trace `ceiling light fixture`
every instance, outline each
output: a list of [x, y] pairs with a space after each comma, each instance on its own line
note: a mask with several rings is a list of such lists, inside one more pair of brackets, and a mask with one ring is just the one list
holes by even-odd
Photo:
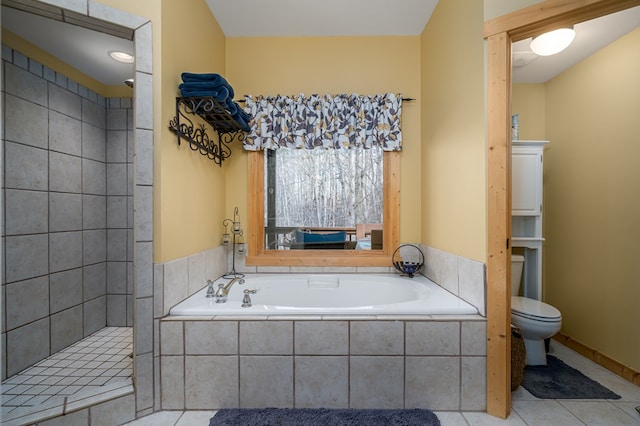
[[121, 51], [113, 51], [113, 50], [108, 52], [108, 55], [114, 60], [123, 63], [127, 63], [129, 64], [134, 62], [134, 58], [131, 54]]
[[575, 36], [575, 32], [573, 28], [561, 28], [540, 35], [534, 38], [531, 42], [530, 47], [533, 52], [541, 56], [548, 56], [556, 54], [567, 48], [573, 40]]

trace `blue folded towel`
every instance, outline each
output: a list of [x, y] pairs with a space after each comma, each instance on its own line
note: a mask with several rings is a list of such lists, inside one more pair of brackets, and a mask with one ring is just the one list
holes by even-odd
[[215, 98], [218, 102], [224, 105], [231, 98], [228, 89], [224, 87], [219, 87], [215, 89], [204, 89], [192, 88], [183, 84], [182, 83], [179, 87], [182, 97], [211, 97]]
[[181, 75], [183, 82], [196, 81], [203, 81], [218, 82], [218, 84], [228, 84], [226, 80], [221, 75], [214, 73], [203, 73], [199, 74], [186, 72], [183, 72]]
[[183, 82], [179, 87], [180, 92], [183, 97], [214, 97], [221, 105], [238, 123], [243, 130], [247, 131], [251, 130], [249, 124], [250, 116], [238, 104], [233, 101], [234, 93], [233, 89], [223, 77], [215, 73], [210, 73], [198, 74], [185, 72], [181, 75]]

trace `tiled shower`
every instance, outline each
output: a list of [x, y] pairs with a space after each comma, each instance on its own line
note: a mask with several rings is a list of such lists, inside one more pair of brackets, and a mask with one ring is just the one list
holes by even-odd
[[3, 184], [4, 209], [3, 234], [4, 264], [2, 287], [2, 379], [9, 377], [105, 327], [133, 326], [133, 112], [131, 98], [105, 98], [15, 50], [2, 45], [2, 72], [4, 169]]

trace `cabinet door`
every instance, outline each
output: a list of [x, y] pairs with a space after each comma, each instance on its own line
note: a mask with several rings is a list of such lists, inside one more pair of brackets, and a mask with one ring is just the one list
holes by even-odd
[[542, 153], [538, 151], [528, 150], [517, 151], [514, 149], [512, 155], [512, 215], [517, 216], [536, 216], [541, 214], [542, 194]]

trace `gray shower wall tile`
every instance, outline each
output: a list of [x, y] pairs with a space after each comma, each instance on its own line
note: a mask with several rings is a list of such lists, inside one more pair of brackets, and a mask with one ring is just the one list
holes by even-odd
[[5, 84], [4, 89], [7, 93], [23, 99], [43, 106], [47, 106], [47, 82], [33, 73], [9, 63], [6, 63], [4, 69], [4, 80]]
[[110, 163], [106, 165], [107, 183], [107, 195], [115, 195], [126, 196], [128, 193], [128, 182], [127, 178], [128, 172], [126, 163]]
[[[137, 297], [153, 297], [153, 242], [136, 242], [137, 262], [134, 267], [135, 273], [135, 279], [137, 283], [136, 293]], [[133, 238], [131, 235], [129, 248], [134, 244], [132, 242]], [[128, 262], [128, 264], [133, 264], [133, 262]]]
[[153, 225], [152, 221], [153, 213], [153, 187], [147, 186], [136, 185], [135, 192], [134, 208], [138, 213], [136, 217], [138, 221], [134, 225], [134, 230], [136, 233], [136, 241], [153, 241]]
[[127, 262], [107, 262], [107, 294], [127, 294]]
[[104, 129], [88, 123], [82, 123], [82, 157], [102, 162], [105, 162], [106, 158], [106, 135]]
[[100, 195], [83, 195], [83, 229], [95, 229], [106, 228], [107, 224], [107, 197]]
[[45, 233], [48, 229], [47, 217], [48, 205], [48, 198], [46, 192], [42, 192], [18, 190], [11, 190], [7, 189], [5, 192], [5, 229], [6, 235]]
[[107, 229], [107, 261], [127, 261], [127, 229]]
[[52, 83], [48, 83], [49, 101], [49, 108], [53, 110], [77, 119], [82, 119], [81, 97], [64, 88], [63, 88], [56, 84]]
[[82, 268], [77, 268], [49, 275], [49, 309], [52, 314], [83, 303], [83, 273]]
[[49, 187], [50, 191], [63, 192], [81, 193], [83, 184], [82, 180], [83, 178], [82, 162], [81, 158], [65, 154], [49, 151]]
[[49, 355], [50, 340], [49, 331], [50, 326], [49, 317], [30, 323], [24, 326], [7, 332], [6, 342], [7, 352], [6, 365], [7, 363], [7, 375], [11, 376], [32, 365]]
[[85, 194], [106, 195], [106, 169], [104, 163], [88, 159], [82, 159], [82, 189]]
[[107, 281], [107, 270], [106, 263], [104, 262], [82, 267], [83, 273], [83, 298], [85, 302], [92, 299], [106, 295]]
[[43, 276], [6, 285], [6, 327], [10, 330], [43, 318], [49, 316], [49, 281], [48, 276]]
[[106, 112], [106, 126], [107, 130], [127, 130], [127, 110], [124, 108], [109, 108]]
[[104, 107], [99, 105], [96, 103], [86, 99], [82, 99], [82, 121], [93, 125], [102, 129], [106, 129], [106, 111]]
[[[127, 133], [127, 162], [132, 163], [134, 162], [134, 151], [138, 142], [134, 139], [134, 132], [130, 129]], [[136, 131], [138, 135], [142, 132], [147, 132], [153, 134], [153, 132], [149, 130], [137, 129]], [[144, 182], [137, 182], [140, 184], [147, 184]], [[137, 140], [140, 141], [140, 135]], [[139, 152], [136, 154], [139, 155]]]
[[52, 150], [76, 156], [82, 156], [82, 126], [81, 121], [50, 109], [49, 114], [49, 148]]
[[112, 163], [116, 162], [119, 163], [123, 163], [127, 162], [127, 130], [108, 130], [106, 136], [107, 140], [106, 145], [106, 161]]
[[107, 261], [107, 244], [106, 240], [107, 236], [106, 230], [87, 230], [83, 232], [82, 242], [83, 240], [83, 253], [82, 258], [83, 265], [88, 265]]
[[107, 196], [107, 228], [127, 228], [128, 217], [127, 204], [128, 203], [127, 196]]
[[[77, 231], [82, 230], [83, 223], [82, 212], [82, 194], [58, 193], [51, 192], [49, 195], [49, 232], [72, 231]], [[43, 216], [46, 216], [46, 212], [43, 212]]]
[[50, 252], [49, 267], [51, 273], [81, 267], [82, 265], [83, 239], [83, 235], [82, 231], [74, 231], [72, 232], [59, 232], [49, 234], [49, 254]]
[[107, 326], [112, 327], [125, 327], [126, 323], [127, 295], [107, 295]]
[[[9, 141], [46, 149], [48, 146], [48, 110], [43, 106], [9, 95], [5, 95], [4, 108], [5, 119], [4, 124], [4, 138]], [[28, 116], [28, 120], [24, 119]]]
[[150, 185], [153, 183], [153, 134], [151, 131], [144, 131], [142, 130], [138, 132], [137, 151], [137, 162], [135, 170], [136, 174], [136, 180], [139, 184]]
[[51, 325], [51, 352], [54, 353], [63, 349], [83, 338], [83, 333], [82, 306], [78, 305], [71, 308], [52, 315], [50, 319]]
[[26, 279], [48, 274], [49, 242], [48, 234], [36, 234], [38, 235], [10, 236], [5, 237], [5, 274], [7, 283]]
[[16, 143], [12, 143], [7, 141], [4, 146], [5, 166], [5, 187], [10, 188], [34, 190], [47, 191], [49, 180], [48, 167], [48, 151]]
[[85, 337], [97, 331], [106, 326], [106, 296], [103, 296], [89, 301], [83, 304], [83, 333]]
[[152, 72], [152, 32], [151, 23], [149, 22], [136, 30], [135, 52], [136, 56], [136, 69], [143, 72], [150, 73]]

